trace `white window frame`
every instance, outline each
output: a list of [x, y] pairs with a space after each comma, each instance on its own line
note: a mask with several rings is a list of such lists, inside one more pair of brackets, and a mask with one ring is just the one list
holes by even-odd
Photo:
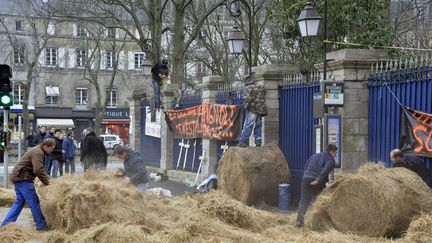
[[[23, 32], [24, 30], [24, 21], [22, 20], [16, 20], [15, 23], [15, 28], [16, 32]], [[20, 23], [19, 29], [18, 27], [18, 23]]]
[[58, 49], [56, 48], [45, 48], [45, 62], [46, 66], [57, 66], [58, 56]]
[[108, 100], [107, 104], [107, 108], [116, 108], [118, 103], [118, 93], [116, 88], [112, 88], [110, 93], [108, 93], [109, 91], [108, 87], [106, 90], [106, 99]]
[[[86, 87], [75, 87], [75, 92], [74, 97], [75, 95], [75, 99], [74, 101], [75, 105], [79, 105], [83, 106], [84, 105], [88, 105], [89, 102], [88, 101], [89, 96], [88, 93], [89, 89]], [[84, 92], [85, 90], [85, 94], [84, 96]]]
[[113, 69], [114, 65], [114, 56], [113, 56], [114, 54], [112, 50], [105, 50], [105, 68], [108, 69]]
[[45, 86], [45, 104], [48, 105], [58, 105], [59, 103], [59, 87], [57, 86]]
[[25, 86], [22, 84], [15, 84], [13, 90], [14, 104], [21, 105], [23, 104], [24, 98], [24, 94]]
[[141, 70], [143, 67], [144, 66], [145, 54], [144, 52], [135, 52], [134, 55], [134, 69], [137, 70]]
[[83, 25], [79, 24], [77, 24], [76, 27], [77, 32], [76, 33], [77, 37], [87, 37], [87, 32]]
[[77, 49], [76, 52], [76, 66], [80, 68], [82, 68], [86, 66], [86, 64], [88, 57], [88, 50], [86, 49]]
[[23, 64], [25, 63], [24, 56], [24, 48], [23, 46], [21, 47], [14, 47], [13, 58], [14, 65], [15, 64]]

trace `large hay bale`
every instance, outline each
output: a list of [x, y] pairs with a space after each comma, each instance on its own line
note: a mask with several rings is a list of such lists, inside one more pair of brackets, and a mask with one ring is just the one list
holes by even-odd
[[64, 176], [56, 180], [50, 185], [39, 189], [42, 210], [49, 225], [56, 229], [64, 229], [68, 232], [72, 232], [92, 225], [96, 223], [114, 222], [135, 223], [140, 224], [145, 222], [145, 211], [143, 195], [133, 186], [127, 186], [118, 179], [111, 177], [107, 177], [107, 173], [101, 173], [89, 172], [85, 177], [79, 177], [68, 175]]
[[406, 235], [405, 240], [414, 242], [419, 243], [428, 243], [432, 242], [432, 214], [422, 214], [421, 216], [412, 221], [407, 231]]
[[236, 147], [232, 147], [225, 153], [221, 159], [217, 174], [218, 174], [218, 187], [224, 192], [236, 199], [249, 205], [253, 205], [262, 201], [271, 205], [277, 205], [278, 197], [278, 185], [282, 183], [288, 183], [291, 178], [287, 163], [282, 152], [277, 145], [271, 144], [263, 147], [248, 147], [244, 148]]
[[15, 201], [15, 193], [13, 189], [8, 189], [0, 188], [0, 207], [6, 207], [4, 206], [10, 207]]
[[420, 214], [423, 211], [432, 209], [432, 191], [422, 180], [418, 175], [404, 168], [386, 168], [383, 166], [370, 163], [361, 167], [356, 174], [350, 174], [342, 176], [336, 179], [336, 182], [322, 192], [315, 202], [313, 209], [308, 212], [306, 219], [306, 224], [311, 228], [315, 230], [325, 230], [334, 228], [342, 232], [353, 233], [373, 237], [385, 237], [398, 236], [407, 229], [413, 217]]

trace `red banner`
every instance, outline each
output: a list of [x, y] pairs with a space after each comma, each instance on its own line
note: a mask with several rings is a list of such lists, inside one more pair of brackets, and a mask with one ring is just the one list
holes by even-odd
[[410, 151], [415, 153], [419, 156], [426, 157], [432, 157], [432, 114], [421, 112], [408, 107], [405, 107], [402, 112], [401, 133], [400, 132], [401, 138], [400, 136], [401, 147], [403, 151]]
[[173, 110], [165, 111], [165, 119], [170, 130], [175, 134], [185, 139], [198, 138], [203, 138], [222, 141], [236, 141], [240, 135], [242, 127], [243, 115], [240, 106], [232, 105], [202, 104], [202, 105], [180, 110]]

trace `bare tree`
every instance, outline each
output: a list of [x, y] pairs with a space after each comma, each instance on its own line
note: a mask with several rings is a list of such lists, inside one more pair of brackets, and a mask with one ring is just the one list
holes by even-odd
[[[50, 38], [48, 31], [50, 25], [60, 24], [60, 21], [52, 22], [53, 18], [53, 9], [48, 8], [42, 2], [27, 0], [14, 0], [9, 2], [11, 9], [8, 10], [16, 13], [17, 15], [4, 15], [0, 17], [1, 36], [7, 45], [13, 47], [10, 49], [4, 48], [9, 56], [9, 63], [16, 69], [25, 71], [25, 80], [22, 84], [24, 88], [24, 95], [22, 103], [23, 125], [24, 137], [27, 137], [29, 133], [29, 103], [30, 93], [33, 86], [37, 85], [36, 70], [39, 64], [38, 60], [47, 44]], [[17, 16], [23, 21], [19, 24], [15, 21]], [[28, 145], [24, 143], [25, 148]]]

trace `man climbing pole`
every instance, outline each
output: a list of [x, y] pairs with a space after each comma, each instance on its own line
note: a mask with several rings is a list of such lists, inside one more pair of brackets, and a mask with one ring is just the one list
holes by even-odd
[[152, 83], [153, 87], [154, 95], [155, 108], [163, 108], [161, 105], [160, 92], [160, 88], [164, 83], [164, 81], [168, 75], [169, 74], [167, 64], [168, 66], [168, 61], [165, 59], [163, 59], [162, 62], [155, 65], [153, 67], [151, 70], [152, 74]]

